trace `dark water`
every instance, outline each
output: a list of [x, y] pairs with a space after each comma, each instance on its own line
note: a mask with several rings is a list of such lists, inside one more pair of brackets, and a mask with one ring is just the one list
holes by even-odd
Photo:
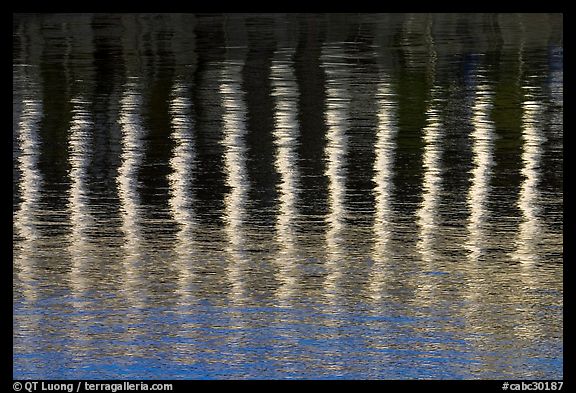
[[70, 14], [13, 16], [13, 250], [14, 378], [68, 378], [187, 379], [206, 378], [563, 379], [563, 164], [563, 21], [561, 15], [422, 15], [193, 15]]

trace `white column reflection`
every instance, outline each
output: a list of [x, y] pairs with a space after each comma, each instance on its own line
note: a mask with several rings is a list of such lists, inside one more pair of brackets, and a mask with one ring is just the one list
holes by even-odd
[[173, 132], [171, 136], [176, 146], [170, 161], [172, 172], [169, 176], [170, 197], [169, 204], [173, 219], [180, 226], [176, 236], [175, 250], [176, 254], [176, 269], [178, 273], [178, 292], [184, 303], [190, 294], [190, 286], [194, 280], [194, 274], [192, 268], [193, 257], [196, 247], [194, 243], [194, 230], [196, 226], [196, 217], [194, 209], [194, 200], [192, 194], [194, 165], [196, 153], [193, 135], [192, 104], [188, 95], [188, 89], [182, 81], [176, 81], [173, 86], [170, 110]]
[[141, 275], [138, 270], [143, 257], [142, 252], [141, 205], [138, 188], [138, 170], [142, 163], [144, 147], [143, 142], [143, 128], [141, 116], [142, 100], [140, 93], [140, 83], [138, 78], [129, 78], [121, 99], [119, 124], [121, 128], [121, 143], [122, 147], [121, 160], [121, 165], [118, 172], [117, 184], [119, 193], [120, 207], [122, 223], [121, 227], [125, 238], [123, 245], [123, 257], [122, 262], [125, 274], [125, 278], [121, 280], [125, 286], [125, 295], [130, 303], [139, 308], [143, 306], [142, 299], [145, 295], [142, 291]]
[[374, 239], [373, 264], [369, 280], [369, 293], [373, 300], [377, 301], [381, 299], [382, 293], [382, 286], [386, 276], [388, 262], [392, 255], [390, 243], [393, 225], [393, 214], [391, 201], [393, 189], [393, 169], [395, 144], [394, 140], [398, 130], [396, 118], [397, 105], [387, 75], [382, 75], [378, 88], [376, 98], [378, 105], [378, 125], [375, 148], [374, 177], [373, 176], [375, 200]]
[[[418, 231], [418, 239], [416, 243], [416, 248], [420, 255], [423, 264], [421, 267], [422, 273], [429, 274], [437, 271], [439, 259], [438, 250], [440, 246], [438, 232], [440, 228], [438, 211], [440, 206], [440, 199], [443, 170], [442, 165], [442, 159], [443, 127], [441, 123], [441, 114], [444, 103], [441, 97], [441, 87], [435, 82], [436, 78], [437, 52], [432, 32], [432, 18], [427, 15], [423, 40], [426, 48], [427, 68], [427, 76], [432, 84], [429, 94], [429, 99], [425, 115], [426, 119], [426, 124], [422, 131], [423, 135], [424, 150], [422, 160], [423, 168], [423, 178], [422, 187], [423, 191], [421, 204], [416, 212], [416, 216]], [[433, 296], [437, 286], [434, 277], [423, 276], [422, 280], [418, 283], [417, 290], [423, 298], [421, 300], [425, 301]]]
[[437, 258], [435, 250], [434, 240], [438, 227], [438, 215], [439, 199], [441, 190], [442, 174], [442, 166], [441, 162], [442, 148], [442, 127], [440, 117], [440, 111], [442, 102], [438, 97], [439, 87], [432, 87], [431, 100], [426, 114], [427, 124], [423, 130], [424, 149], [423, 158], [423, 190], [422, 201], [419, 208], [416, 213], [419, 230], [419, 238], [417, 243], [417, 247], [420, 252], [423, 259], [426, 263], [430, 263]]
[[[41, 298], [43, 290], [41, 285], [42, 276], [41, 261], [44, 255], [44, 240], [40, 229], [42, 208], [41, 197], [44, 190], [43, 184], [44, 180], [39, 167], [40, 154], [43, 148], [43, 142], [40, 136], [40, 129], [44, 111], [42, 98], [43, 94], [39, 67], [42, 50], [42, 39], [39, 24], [27, 24], [19, 27], [17, 31], [22, 41], [19, 63], [14, 56], [13, 87], [13, 99], [19, 110], [13, 118], [14, 131], [13, 140], [13, 161], [19, 176], [17, 185], [19, 200], [18, 205], [13, 204], [13, 323], [13, 353], [19, 355], [29, 353], [38, 345], [37, 337], [45, 317], [42, 313], [28, 312], [38, 307], [37, 301]], [[31, 373], [41, 373], [42, 365], [31, 361], [27, 367]]]
[[299, 132], [298, 113], [298, 87], [294, 73], [292, 56], [294, 52], [290, 50], [277, 50], [272, 63], [271, 75], [273, 95], [276, 107], [274, 137], [277, 150], [275, 164], [276, 170], [280, 174], [279, 195], [279, 212], [276, 224], [276, 237], [281, 249], [277, 258], [278, 268], [277, 276], [280, 283], [278, 290], [278, 296], [281, 304], [292, 297], [296, 288], [297, 276], [296, 260], [297, 256], [297, 236], [295, 232], [295, 222], [297, 215], [297, 205], [299, 186], [299, 178], [296, 149]]
[[18, 136], [17, 141], [19, 145], [18, 166], [21, 174], [19, 184], [18, 184], [21, 202], [19, 208], [14, 214], [14, 225], [15, 233], [20, 239], [15, 246], [14, 251], [15, 255], [14, 260], [15, 269], [21, 285], [23, 295], [29, 302], [36, 299], [36, 288], [37, 272], [33, 262], [37, 257], [40, 234], [38, 228], [38, 221], [40, 213], [40, 198], [43, 180], [38, 168], [39, 155], [41, 148], [41, 144], [39, 136], [39, 125], [43, 115], [43, 105], [41, 100], [26, 97], [21, 102], [22, 110], [18, 126]]
[[224, 146], [224, 161], [226, 177], [226, 183], [230, 190], [224, 199], [225, 229], [228, 240], [226, 251], [229, 257], [227, 265], [227, 277], [231, 286], [230, 293], [233, 302], [240, 304], [245, 301], [246, 293], [244, 273], [246, 269], [245, 242], [245, 229], [247, 196], [249, 183], [247, 178], [246, 157], [247, 148], [245, 140], [246, 128], [246, 117], [247, 111], [242, 84], [242, 77], [243, 61], [228, 60], [224, 64], [222, 71], [222, 82], [220, 86], [224, 110], [223, 117], [224, 137], [222, 142]]
[[516, 311], [520, 314], [516, 317], [523, 322], [514, 325], [514, 333], [528, 342], [533, 342], [535, 337], [541, 337], [543, 325], [539, 320], [534, 304], [533, 293], [543, 287], [541, 280], [542, 275], [536, 268], [535, 264], [541, 261], [542, 244], [544, 229], [540, 221], [541, 198], [540, 191], [540, 172], [543, 149], [543, 144], [546, 140], [543, 134], [541, 122], [544, 110], [542, 97], [543, 93], [538, 85], [538, 79], [536, 75], [527, 74], [524, 66], [525, 26], [521, 20], [520, 25], [522, 33], [518, 52], [519, 62], [519, 77], [518, 88], [523, 93], [522, 112], [522, 139], [523, 143], [521, 176], [522, 180], [517, 204], [521, 213], [521, 221], [519, 225], [514, 250], [511, 257], [519, 263], [521, 269], [517, 285], [521, 284], [516, 292], [518, 296]]
[[416, 249], [420, 256], [421, 266], [419, 267], [421, 278], [416, 286], [417, 302], [419, 307], [426, 307], [440, 300], [436, 296], [440, 290], [439, 286], [441, 279], [436, 275], [442, 268], [443, 260], [440, 253], [444, 245], [439, 232], [441, 227], [440, 218], [438, 213], [440, 206], [440, 196], [442, 192], [442, 177], [444, 173], [442, 166], [442, 158], [443, 128], [440, 117], [443, 101], [439, 98], [440, 88], [435, 84], [431, 89], [429, 102], [426, 112], [426, 125], [423, 129], [424, 152], [422, 158], [423, 173], [422, 186], [422, 200], [416, 212], [416, 222], [418, 229], [418, 239], [416, 243]]
[[545, 228], [540, 221], [542, 197], [540, 193], [540, 172], [543, 150], [543, 144], [546, 140], [543, 134], [541, 121], [544, 109], [539, 98], [543, 94], [538, 87], [524, 86], [524, 94], [522, 124], [523, 151], [521, 157], [523, 166], [521, 172], [523, 178], [517, 203], [521, 213], [521, 221], [519, 225], [515, 250], [512, 255], [513, 259], [519, 262], [521, 268], [520, 273], [522, 287], [518, 291], [521, 300], [517, 308], [525, 322], [514, 327], [517, 335], [532, 343], [536, 337], [542, 337], [544, 328], [538, 315], [538, 308], [534, 308], [534, 291], [545, 287], [543, 276], [538, 270], [537, 264], [543, 260], [543, 254], [546, 248], [543, 241], [545, 237]]
[[542, 155], [542, 145], [546, 140], [542, 133], [540, 122], [543, 109], [537, 98], [538, 89], [534, 87], [524, 86], [524, 93], [522, 128], [523, 150], [521, 159], [523, 166], [521, 172], [522, 180], [518, 202], [522, 220], [519, 226], [516, 249], [512, 257], [523, 264], [533, 264], [539, 260], [539, 251], [540, 243], [543, 237], [543, 228], [539, 220], [541, 196], [539, 192], [540, 170]]
[[93, 250], [91, 250], [88, 232], [93, 220], [89, 210], [89, 204], [87, 188], [87, 171], [89, 166], [91, 154], [91, 135], [93, 124], [88, 107], [89, 102], [80, 96], [71, 100], [72, 107], [72, 117], [69, 132], [69, 141], [70, 178], [71, 182], [69, 197], [70, 219], [71, 224], [70, 243], [70, 253], [72, 261], [70, 274], [71, 282], [71, 287], [77, 300], [82, 301], [87, 287], [86, 271], [93, 254]]
[[473, 130], [471, 136], [472, 142], [473, 168], [471, 172], [472, 177], [467, 199], [470, 214], [467, 226], [468, 236], [466, 246], [469, 252], [468, 256], [471, 262], [477, 262], [482, 256], [483, 251], [487, 246], [487, 222], [488, 200], [490, 189], [490, 181], [492, 172], [494, 148], [494, 125], [491, 118], [493, 94], [481, 69], [476, 74], [476, 89], [472, 111], [472, 120]]
[[329, 211], [326, 219], [328, 227], [326, 233], [327, 259], [326, 294], [328, 298], [333, 300], [340, 290], [343, 271], [343, 265], [345, 261], [345, 252], [343, 248], [346, 210], [345, 206], [347, 159], [347, 132], [349, 128], [349, 111], [350, 99], [346, 84], [349, 73], [344, 63], [345, 56], [343, 48], [326, 46], [322, 50], [322, 61], [326, 74], [326, 111], [325, 115], [327, 128], [327, 142], [325, 150], [326, 168], [326, 174], [328, 178], [328, 205]]
[[41, 86], [40, 71], [38, 67], [42, 50], [40, 28], [32, 23], [25, 26], [20, 26], [17, 32], [21, 39], [21, 51], [18, 64], [14, 64], [13, 81], [14, 87], [18, 89], [18, 94], [13, 93], [13, 98], [20, 111], [14, 117], [14, 147], [15, 164], [19, 173], [18, 192], [20, 203], [13, 213], [13, 262], [15, 277], [18, 281], [17, 285], [25, 300], [32, 302], [37, 298], [37, 268], [34, 261], [38, 259], [40, 252], [40, 241], [41, 234], [38, 227], [41, 210], [40, 201], [43, 179], [38, 167], [42, 145], [39, 132], [43, 114], [42, 90]]
[[[494, 124], [491, 118], [494, 96], [483, 69], [477, 69], [475, 76], [475, 89], [473, 93], [472, 114], [471, 120], [473, 128], [471, 135], [473, 167], [471, 171], [471, 181], [467, 197], [469, 216], [467, 224], [467, 238], [464, 246], [467, 250], [468, 264], [463, 265], [462, 270], [465, 278], [464, 282], [467, 288], [464, 294], [467, 306], [463, 309], [466, 321], [473, 324], [484, 311], [483, 306], [486, 301], [486, 294], [489, 290], [487, 276], [490, 272], [486, 270], [489, 265], [477, 263], [484, 257], [485, 251], [489, 246], [490, 236], [488, 224], [488, 200], [490, 192], [490, 183], [494, 161], [494, 145], [495, 133]], [[479, 345], [483, 345], [480, 338], [472, 338]], [[482, 330], [483, 326], [476, 326], [475, 329]]]

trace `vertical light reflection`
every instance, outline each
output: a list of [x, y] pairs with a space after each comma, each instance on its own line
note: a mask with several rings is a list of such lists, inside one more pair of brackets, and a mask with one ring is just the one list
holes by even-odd
[[177, 261], [176, 266], [178, 273], [178, 292], [184, 302], [190, 294], [190, 285], [193, 281], [194, 274], [191, 268], [192, 258], [195, 249], [193, 232], [196, 225], [196, 218], [193, 205], [193, 198], [191, 194], [193, 185], [193, 174], [195, 158], [195, 146], [192, 134], [193, 124], [191, 109], [192, 104], [187, 95], [188, 88], [182, 81], [176, 81], [173, 86], [170, 110], [173, 131], [172, 138], [175, 144], [174, 152], [169, 162], [172, 172], [169, 176], [170, 197], [169, 204], [173, 219], [178, 224], [179, 229], [176, 235], [176, 243], [175, 248]]
[[440, 119], [442, 104], [439, 94], [440, 90], [438, 86], [432, 86], [430, 94], [430, 99], [426, 113], [426, 124], [422, 131], [423, 133], [424, 150], [422, 158], [423, 168], [422, 193], [422, 200], [416, 212], [416, 218], [418, 230], [418, 238], [416, 244], [416, 249], [420, 256], [422, 264], [420, 268], [420, 279], [416, 286], [418, 307], [428, 307], [437, 301], [436, 296], [440, 290], [437, 275], [440, 271], [443, 261], [440, 257], [441, 240], [438, 233], [440, 229], [440, 220], [438, 212], [440, 207], [440, 195], [442, 191], [442, 179], [443, 171], [441, 157], [442, 157], [443, 129]]
[[[473, 128], [471, 135], [473, 168], [471, 170], [471, 181], [467, 197], [469, 216], [467, 224], [467, 237], [465, 245], [468, 252], [467, 256], [470, 263], [463, 270], [466, 277], [465, 282], [467, 289], [464, 296], [467, 303], [464, 313], [467, 321], [474, 325], [474, 329], [481, 331], [482, 327], [477, 325], [475, 321], [482, 313], [488, 284], [486, 266], [478, 264], [487, 249], [489, 240], [487, 213], [490, 190], [490, 183], [494, 161], [494, 145], [495, 133], [494, 124], [491, 118], [494, 97], [483, 69], [477, 69], [475, 76], [475, 90], [473, 94], [472, 115], [471, 121]], [[478, 339], [477, 345], [482, 345], [482, 340]]]
[[538, 100], [539, 89], [532, 85], [535, 76], [526, 76], [527, 85], [523, 85], [522, 78], [524, 68], [524, 51], [526, 31], [526, 27], [521, 19], [518, 22], [520, 29], [520, 41], [518, 47], [518, 87], [523, 92], [522, 113], [522, 134], [523, 146], [521, 175], [523, 179], [521, 185], [517, 204], [520, 210], [522, 220], [519, 226], [516, 244], [516, 249], [512, 254], [512, 258], [524, 264], [531, 264], [538, 261], [538, 250], [542, 229], [538, 220], [539, 200], [540, 196], [538, 192], [539, 180], [539, 170], [542, 152], [542, 145], [545, 140], [538, 123], [542, 110]]
[[15, 254], [14, 262], [22, 288], [22, 293], [28, 301], [36, 300], [36, 270], [33, 264], [38, 252], [37, 245], [40, 235], [37, 225], [40, 212], [40, 200], [42, 180], [38, 167], [39, 156], [41, 145], [38, 133], [39, 125], [43, 115], [43, 105], [41, 100], [30, 98], [22, 98], [22, 111], [18, 125], [18, 136], [17, 141], [19, 145], [18, 165], [21, 174], [19, 184], [18, 183], [21, 201], [18, 211], [14, 215], [14, 223], [15, 233], [20, 239], [15, 247]]
[[490, 117], [493, 104], [493, 95], [481, 70], [478, 70], [476, 77], [476, 89], [472, 111], [472, 120], [473, 130], [471, 135], [472, 145], [473, 165], [471, 183], [468, 194], [468, 205], [470, 213], [467, 227], [468, 233], [467, 245], [469, 259], [473, 262], [478, 261], [487, 245], [487, 214], [488, 208], [487, 204], [490, 188], [490, 180], [493, 166], [494, 136], [494, 125]]
[[545, 141], [538, 118], [542, 115], [542, 108], [536, 96], [536, 87], [524, 87], [525, 100], [522, 104], [523, 113], [522, 124], [523, 151], [521, 157], [523, 166], [521, 171], [522, 179], [518, 202], [522, 220], [519, 226], [518, 238], [516, 244], [516, 250], [512, 256], [521, 263], [531, 264], [539, 261], [539, 248], [543, 230], [539, 218], [540, 197], [539, 192], [540, 169], [542, 152], [542, 145]]
[[382, 297], [382, 285], [385, 279], [387, 262], [391, 257], [390, 244], [393, 224], [392, 217], [392, 206], [391, 202], [393, 182], [393, 165], [395, 144], [394, 140], [397, 132], [396, 113], [397, 108], [387, 75], [383, 75], [378, 87], [376, 98], [378, 102], [378, 125], [375, 148], [374, 176], [373, 176], [375, 199], [374, 240], [373, 265], [370, 277], [369, 290], [370, 296], [377, 301]]
[[416, 213], [419, 230], [419, 237], [416, 245], [425, 264], [425, 268], [430, 269], [433, 262], [437, 260], [435, 239], [439, 224], [438, 221], [438, 211], [440, 200], [442, 173], [441, 157], [442, 153], [442, 128], [440, 120], [440, 110], [442, 102], [439, 97], [439, 89], [436, 85], [431, 92], [431, 100], [426, 114], [427, 124], [423, 130], [424, 149], [423, 158], [423, 190], [422, 201], [419, 208]]
[[326, 220], [328, 226], [326, 236], [327, 254], [328, 258], [327, 263], [328, 272], [326, 278], [326, 296], [333, 301], [339, 290], [343, 267], [345, 253], [343, 247], [343, 240], [346, 210], [345, 204], [346, 184], [347, 137], [346, 133], [349, 128], [349, 94], [346, 86], [348, 75], [348, 71], [343, 63], [345, 57], [343, 49], [335, 46], [324, 46], [321, 60], [326, 73], [326, 111], [325, 115], [327, 128], [325, 155], [326, 162], [326, 173], [328, 180], [328, 206], [329, 210]]
[[126, 285], [125, 291], [126, 299], [136, 307], [142, 307], [142, 288], [140, 275], [138, 271], [142, 258], [141, 208], [138, 187], [138, 170], [142, 163], [144, 147], [143, 142], [143, 128], [141, 114], [142, 100], [138, 78], [129, 78], [121, 98], [119, 123], [121, 128], [121, 165], [119, 169], [117, 181], [122, 223], [121, 228], [124, 234], [123, 255], [122, 263], [126, 277], [121, 281]]
[[[514, 326], [515, 333], [528, 342], [533, 342], [534, 338], [542, 336], [542, 325], [534, 309], [533, 290], [542, 288], [539, 272], [535, 270], [535, 264], [541, 260], [540, 255], [544, 230], [539, 220], [541, 199], [539, 190], [540, 182], [540, 171], [543, 149], [542, 145], [546, 140], [543, 134], [540, 122], [543, 114], [542, 99], [542, 91], [537, 87], [538, 82], [535, 75], [524, 74], [525, 83], [519, 80], [518, 85], [523, 94], [522, 111], [522, 137], [523, 143], [521, 175], [523, 179], [521, 185], [517, 204], [521, 213], [521, 222], [518, 229], [515, 251], [511, 255], [513, 259], [519, 262], [521, 268], [520, 275], [522, 287], [518, 289], [519, 298], [517, 310], [520, 314], [518, 318], [523, 322]], [[526, 27], [520, 19], [521, 35], [519, 50], [519, 66], [521, 72], [524, 68], [524, 50], [526, 34]]]
[[230, 190], [224, 199], [225, 229], [228, 238], [227, 251], [229, 257], [227, 274], [231, 287], [230, 293], [234, 303], [241, 303], [245, 300], [246, 294], [244, 279], [244, 272], [246, 268], [245, 251], [245, 231], [248, 185], [246, 162], [246, 115], [247, 111], [242, 84], [242, 77], [243, 61], [228, 60], [224, 64], [222, 72], [222, 82], [220, 86], [220, 92], [222, 96], [224, 113], [223, 118], [224, 136], [223, 141], [224, 149], [224, 162], [226, 177], [226, 183]]
[[524, 94], [522, 124], [523, 151], [521, 157], [523, 166], [521, 172], [523, 179], [520, 190], [518, 202], [522, 220], [519, 226], [516, 242], [516, 249], [513, 253], [512, 258], [520, 263], [521, 269], [520, 275], [523, 290], [519, 291], [522, 295], [519, 309], [525, 322], [514, 327], [516, 332], [521, 337], [530, 342], [543, 334], [543, 327], [534, 308], [533, 290], [543, 288], [542, 279], [535, 264], [542, 260], [542, 241], [544, 237], [544, 228], [540, 221], [541, 196], [539, 190], [540, 184], [540, 168], [543, 150], [542, 146], [546, 139], [542, 134], [541, 119], [543, 108], [539, 98], [542, 93], [537, 87], [524, 86]]
[[[429, 274], [435, 271], [435, 263], [438, 259], [437, 251], [438, 243], [436, 239], [439, 226], [438, 210], [440, 205], [440, 199], [442, 176], [443, 172], [441, 160], [442, 154], [442, 134], [441, 115], [442, 101], [440, 97], [440, 87], [435, 83], [436, 65], [437, 56], [432, 33], [432, 23], [431, 18], [427, 18], [425, 37], [428, 59], [428, 78], [433, 83], [429, 95], [430, 96], [426, 112], [426, 124], [422, 131], [423, 135], [424, 151], [422, 159], [423, 165], [423, 181], [422, 185], [423, 191], [421, 204], [416, 212], [417, 224], [419, 231], [416, 247], [421, 256], [424, 273]], [[430, 296], [435, 286], [434, 281], [425, 279], [418, 285], [419, 291]]]
[[[13, 292], [13, 353], [18, 356], [32, 353], [38, 342], [38, 337], [44, 317], [41, 313], [33, 312], [38, 306], [37, 302], [43, 292], [41, 283], [42, 273], [40, 266], [44, 240], [39, 226], [42, 212], [41, 198], [44, 180], [39, 167], [40, 154], [44, 147], [40, 134], [40, 129], [44, 110], [42, 98], [43, 89], [38, 66], [42, 47], [41, 42], [40, 26], [36, 24], [21, 24], [17, 30], [21, 43], [22, 50], [18, 62], [14, 60], [13, 98], [21, 110], [14, 119], [13, 140], [14, 162], [19, 175], [17, 186], [19, 199], [18, 205], [13, 205], [13, 275], [14, 279]], [[38, 373], [42, 366], [30, 360], [25, 366], [19, 365], [18, 368], [25, 368], [32, 373]]]
[[93, 125], [87, 107], [89, 103], [80, 96], [71, 100], [72, 107], [72, 117], [69, 132], [69, 142], [70, 176], [71, 182], [69, 200], [71, 228], [70, 239], [70, 254], [72, 259], [71, 272], [71, 286], [77, 301], [82, 301], [86, 287], [86, 270], [89, 259], [93, 256], [88, 238], [88, 232], [93, 220], [88, 208], [89, 204], [86, 186], [88, 168], [91, 154], [90, 142]]
[[18, 63], [14, 65], [14, 83], [13, 98], [18, 103], [20, 111], [15, 119], [15, 147], [14, 155], [19, 176], [17, 188], [20, 201], [18, 207], [14, 206], [13, 219], [14, 236], [13, 241], [13, 259], [14, 271], [18, 280], [18, 287], [26, 301], [33, 302], [37, 297], [37, 286], [35, 281], [39, 279], [34, 262], [39, 256], [41, 234], [38, 227], [39, 216], [41, 212], [40, 201], [42, 190], [43, 179], [38, 167], [39, 159], [42, 146], [39, 131], [43, 115], [42, 89], [40, 75], [40, 71], [38, 67], [41, 50], [40, 42], [42, 42], [39, 26], [31, 24], [22, 24], [16, 32], [21, 40], [21, 51]]
[[294, 223], [297, 216], [297, 204], [299, 185], [296, 146], [299, 132], [298, 113], [298, 88], [293, 68], [293, 50], [277, 50], [272, 63], [271, 77], [272, 81], [272, 93], [275, 100], [276, 111], [275, 116], [274, 142], [277, 150], [275, 164], [276, 170], [280, 174], [279, 195], [279, 212], [276, 224], [276, 234], [280, 249], [277, 260], [278, 266], [278, 279], [281, 284], [278, 289], [278, 294], [281, 304], [293, 296], [297, 278], [296, 264], [297, 250], [296, 246], [297, 240], [295, 232]]

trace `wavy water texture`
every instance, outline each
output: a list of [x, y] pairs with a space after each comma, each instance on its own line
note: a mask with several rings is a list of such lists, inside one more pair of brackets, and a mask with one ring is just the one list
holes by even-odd
[[14, 379], [563, 379], [563, 67], [562, 15], [551, 14], [99, 14], [14, 14], [13, 37], [13, 375]]

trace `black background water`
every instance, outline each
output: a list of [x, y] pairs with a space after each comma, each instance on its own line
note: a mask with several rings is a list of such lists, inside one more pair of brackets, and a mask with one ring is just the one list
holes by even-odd
[[562, 265], [563, 43], [561, 15], [537, 14], [235, 14], [231, 15], [153, 14], [19, 14], [13, 16], [13, 136], [14, 378], [212, 378], [559, 379], [563, 377]]

